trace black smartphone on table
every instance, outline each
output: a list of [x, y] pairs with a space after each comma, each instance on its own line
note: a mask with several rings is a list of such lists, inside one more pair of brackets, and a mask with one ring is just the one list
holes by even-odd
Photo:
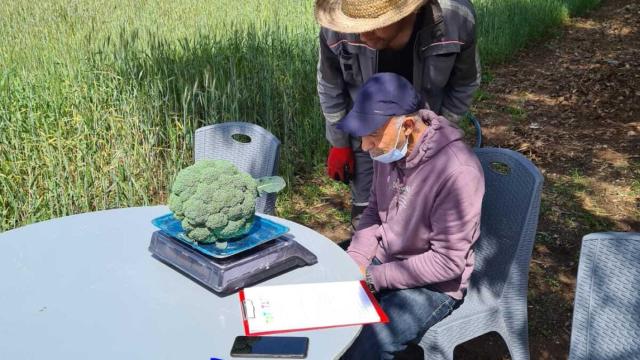
[[306, 358], [308, 349], [308, 337], [274, 336], [237, 336], [233, 344], [230, 354], [232, 357], [255, 358], [284, 358], [299, 359]]

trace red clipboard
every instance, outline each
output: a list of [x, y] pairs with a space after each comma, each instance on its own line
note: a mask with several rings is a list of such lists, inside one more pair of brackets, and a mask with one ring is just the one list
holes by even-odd
[[289, 332], [313, 330], [338, 327], [362, 325], [374, 323], [388, 323], [389, 321], [388, 317], [366, 285], [365, 281], [361, 280], [359, 283], [374, 308], [378, 318], [375, 321], [337, 324], [331, 325], [307, 327], [292, 327], [285, 329], [281, 329], [266, 331], [256, 331], [251, 329], [247, 313], [248, 313], [247, 307], [249, 306], [246, 298], [244, 289], [239, 290], [240, 310], [241, 310], [244, 332], [246, 336], [269, 335]]

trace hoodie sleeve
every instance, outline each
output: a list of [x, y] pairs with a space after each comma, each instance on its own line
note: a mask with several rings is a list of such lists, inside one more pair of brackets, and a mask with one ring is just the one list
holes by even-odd
[[358, 265], [364, 267], [368, 266], [376, 253], [378, 245], [379, 229], [381, 222], [378, 211], [377, 200], [375, 196], [375, 187], [376, 180], [374, 171], [374, 176], [370, 193], [368, 205], [363, 212], [357, 228], [348, 247], [347, 252]]
[[484, 194], [484, 178], [480, 170], [469, 166], [465, 166], [456, 171], [446, 180], [434, 203], [430, 218], [424, 220], [431, 222], [433, 232], [430, 241], [431, 245], [430, 249], [424, 253], [402, 260], [369, 267], [373, 282], [377, 290], [386, 289], [399, 289], [417, 287], [452, 280], [461, 276], [465, 268], [467, 257], [471, 247], [479, 235], [479, 229], [482, 199]]

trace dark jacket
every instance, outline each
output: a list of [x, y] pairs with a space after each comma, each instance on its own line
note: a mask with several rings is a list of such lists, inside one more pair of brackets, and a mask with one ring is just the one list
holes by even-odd
[[[475, 32], [475, 11], [469, 0], [432, 0], [424, 5], [422, 28], [418, 30], [413, 51], [413, 85], [426, 101], [426, 105], [433, 111], [446, 117], [454, 122], [467, 111], [472, 100], [473, 93], [480, 83], [480, 69]], [[335, 128], [336, 124], [348, 111], [361, 85], [371, 76], [377, 72], [378, 51], [368, 47], [361, 41], [358, 34], [347, 34], [321, 28], [320, 35], [320, 54], [317, 71], [318, 81], [318, 92], [323, 113], [326, 120], [326, 137], [332, 145], [338, 147], [349, 147], [349, 135]]]

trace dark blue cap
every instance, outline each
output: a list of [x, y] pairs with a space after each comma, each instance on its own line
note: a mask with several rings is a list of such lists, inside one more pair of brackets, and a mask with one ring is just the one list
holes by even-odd
[[390, 117], [411, 114], [421, 109], [421, 97], [415, 90], [412, 84], [403, 77], [394, 73], [377, 73], [368, 79], [360, 89], [352, 110], [337, 124], [337, 128], [354, 136], [364, 136], [372, 133], [384, 125]]

